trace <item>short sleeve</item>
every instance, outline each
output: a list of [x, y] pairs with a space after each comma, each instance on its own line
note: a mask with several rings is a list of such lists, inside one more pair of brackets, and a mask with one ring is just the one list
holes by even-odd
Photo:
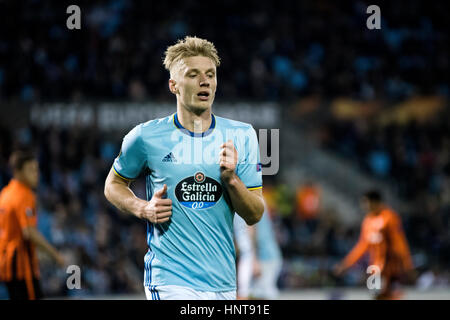
[[239, 156], [240, 160], [237, 165], [236, 173], [244, 184], [249, 190], [254, 190], [262, 188], [262, 167], [260, 161], [260, 155], [259, 146], [257, 138], [256, 133], [253, 127], [250, 127], [246, 132], [244, 139], [245, 139], [244, 146], [244, 150], [238, 150], [238, 152], [242, 152], [245, 154], [241, 157]]
[[146, 163], [146, 157], [143, 143], [141, 133], [141, 125], [138, 125], [129, 132], [124, 138], [122, 143], [120, 152], [114, 161], [113, 168], [114, 172], [120, 177], [126, 180], [132, 180], [138, 177], [145, 167]]
[[28, 227], [36, 227], [37, 223], [36, 206], [36, 201], [34, 195], [27, 195], [16, 205], [15, 210], [21, 229]]

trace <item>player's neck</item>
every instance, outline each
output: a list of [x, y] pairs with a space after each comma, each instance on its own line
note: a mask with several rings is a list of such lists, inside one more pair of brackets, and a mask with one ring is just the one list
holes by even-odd
[[177, 114], [178, 120], [183, 127], [188, 130], [195, 133], [202, 133], [206, 131], [210, 128], [212, 119], [211, 116], [211, 109], [209, 108], [198, 114], [188, 110], [181, 106], [177, 106]]
[[16, 175], [14, 175], [13, 178], [14, 181], [20, 185], [29, 189], [32, 189], [28, 182], [26, 181], [25, 180], [25, 179], [20, 176]]
[[370, 214], [374, 216], [378, 216], [383, 211], [384, 207], [385, 206], [381, 205], [379, 206], [370, 212]]

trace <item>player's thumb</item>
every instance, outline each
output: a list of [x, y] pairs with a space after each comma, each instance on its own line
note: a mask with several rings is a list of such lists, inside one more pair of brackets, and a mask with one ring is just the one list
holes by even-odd
[[154, 197], [161, 198], [166, 194], [167, 190], [167, 185], [165, 184], [164, 183], [163, 188], [162, 188], [155, 192]]

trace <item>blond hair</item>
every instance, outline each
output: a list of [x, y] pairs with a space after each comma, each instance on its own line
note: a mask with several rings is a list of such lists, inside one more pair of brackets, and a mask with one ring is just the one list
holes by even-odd
[[218, 55], [217, 51], [213, 43], [201, 38], [186, 36], [183, 40], [179, 40], [175, 45], [169, 46], [165, 52], [165, 55], [163, 63], [166, 69], [170, 72], [174, 64], [182, 59], [187, 57], [200, 56], [204, 56], [210, 58], [214, 63], [217, 68], [220, 64], [220, 59]]

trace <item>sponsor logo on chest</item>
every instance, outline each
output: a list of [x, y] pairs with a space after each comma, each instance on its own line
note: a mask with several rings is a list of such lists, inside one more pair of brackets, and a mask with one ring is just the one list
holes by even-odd
[[203, 172], [197, 172], [192, 176], [184, 179], [178, 183], [175, 189], [175, 194], [178, 201], [185, 207], [195, 209], [205, 209], [214, 206], [220, 199], [223, 192], [221, 184], [212, 178], [205, 176]]

